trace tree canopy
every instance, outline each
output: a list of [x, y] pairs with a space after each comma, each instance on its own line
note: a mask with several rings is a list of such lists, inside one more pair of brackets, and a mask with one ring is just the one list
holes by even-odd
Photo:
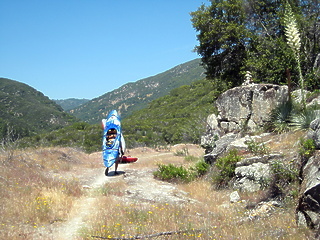
[[[199, 44], [195, 49], [202, 59], [202, 63], [206, 71], [207, 78], [222, 82], [226, 84], [230, 87], [238, 86], [243, 80], [244, 73], [250, 70], [255, 82], [265, 82], [279, 84], [283, 84], [287, 82], [286, 75], [286, 69], [291, 70], [293, 82], [298, 85], [298, 76], [296, 62], [293, 55], [286, 42], [286, 37], [284, 33], [284, 13], [286, 0], [211, 0], [208, 6], [204, 4], [199, 7], [198, 10], [191, 13], [191, 19], [193, 26], [197, 32], [197, 37]], [[306, 79], [306, 84], [307, 88], [312, 89], [316, 88], [320, 82], [320, 14], [318, 10], [320, 7], [319, 1], [309, 0], [300, 1], [298, 0], [287, 0], [291, 6], [300, 32], [301, 42], [301, 47], [300, 60], [302, 67], [302, 72]]]

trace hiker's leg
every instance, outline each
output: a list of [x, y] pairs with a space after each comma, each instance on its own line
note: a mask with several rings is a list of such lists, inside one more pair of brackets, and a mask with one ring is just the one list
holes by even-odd
[[117, 171], [119, 162], [119, 158], [118, 157], [115, 163], [115, 174], [117, 174]]

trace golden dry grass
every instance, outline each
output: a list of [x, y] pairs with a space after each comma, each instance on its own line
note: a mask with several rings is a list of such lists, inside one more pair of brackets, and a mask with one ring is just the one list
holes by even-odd
[[[186, 230], [188, 231], [171, 236], [160, 236], [154, 239], [312, 239], [310, 231], [306, 229], [301, 229], [296, 226], [294, 207], [285, 209], [275, 208], [272, 216], [265, 216], [260, 219], [249, 221], [247, 217], [251, 213], [245, 207], [245, 202], [231, 204], [229, 200], [230, 190], [214, 190], [209, 180], [200, 179], [191, 183], [176, 185], [177, 188], [184, 192], [196, 202], [181, 204], [175, 204], [163, 202], [141, 202], [137, 201], [125, 202], [121, 200], [126, 193], [126, 184], [122, 177], [117, 180], [109, 182], [94, 190], [89, 197], [94, 197], [94, 208], [90, 209], [90, 214], [86, 220], [86, 227], [81, 229], [81, 235], [78, 239], [96, 239], [90, 236], [113, 237], [129, 237], [169, 231]], [[71, 173], [81, 173], [86, 169], [101, 167], [100, 153], [89, 155], [75, 149], [67, 148], [49, 148], [20, 151], [0, 154], [0, 207], [1, 211], [0, 220], [0, 239], [33, 239], [34, 234], [38, 229], [45, 228], [55, 222], [65, 221], [76, 200], [84, 197], [80, 179], [74, 177]], [[146, 169], [156, 169], [158, 163], [191, 164], [186, 162], [183, 156], [175, 156], [175, 152], [186, 146], [176, 146], [169, 149], [156, 150], [145, 148], [131, 150], [128, 155], [139, 157], [139, 161], [129, 166], [132, 171], [140, 171]], [[298, 133], [282, 136], [283, 146], [288, 149], [298, 139]], [[271, 136], [272, 141], [267, 145], [274, 150], [282, 150], [277, 136]], [[262, 192], [253, 194], [241, 194], [242, 199], [249, 201], [258, 200]], [[188, 146], [189, 153], [195, 156], [203, 154], [199, 149]]]
[[301, 130], [297, 131], [289, 132], [281, 134], [276, 134], [262, 138], [262, 141], [266, 141], [269, 142], [265, 145], [269, 148], [271, 152], [276, 152], [284, 154], [290, 154], [293, 152], [297, 151], [300, 139], [304, 137], [306, 133], [305, 131]]
[[187, 230], [186, 232], [172, 236], [160, 236], [154, 239], [261, 239], [313, 239], [310, 231], [306, 229], [301, 229], [296, 226], [294, 209], [286, 209], [276, 208], [271, 216], [266, 216], [256, 220], [249, 220], [247, 217], [249, 214], [243, 202], [233, 204], [229, 203], [229, 195], [230, 191], [213, 191], [210, 185], [207, 181], [200, 180], [192, 183], [180, 186], [180, 188], [189, 193], [190, 196], [199, 201], [197, 204], [190, 204], [180, 205], [165, 203], [125, 203], [117, 200], [111, 195], [99, 198], [98, 207], [99, 211], [95, 212], [88, 221], [91, 225], [82, 229], [82, 235], [83, 239], [97, 239], [92, 236], [111, 238], [132, 238], [138, 236], [146, 236], [157, 233], [170, 231]]
[[[251, 212], [246, 208], [247, 202], [251, 202], [259, 201], [264, 192], [250, 193], [241, 193], [241, 197], [244, 201], [231, 204], [229, 198], [231, 190], [214, 190], [210, 181], [203, 179], [186, 184], [177, 185], [177, 187], [187, 193], [189, 197], [195, 200], [195, 203], [178, 204], [143, 202], [137, 202], [125, 203], [111, 195], [100, 199], [99, 204], [99, 211], [92, 215], [88, 222], [93, 223], [82, 229], [82, 235], [83, 239], [97, 239], [91, 236], [96, 236], [108, 238], [131, 238], [135, 236], [147, 236], [151, 234], [170, 231], [188, 231], [171, 236], [159, 236], [154, 239], [289, 239], [312, 239], [312, 234], [310, 230], [297, 227], [295, 219], [295, 209], [293, 205], [289, 208], [274, 207], [271, 216], [267, 213], [255, 214], [256, 218], [250, 220]], [[168, 154], [176, 151], [171, 149], [160, 153], [154, 152], [146, 148], [143, 152], [132, 152], [137, 155], [142, 156], [136, 164], [132, 165], [132, 169], [141, 170], [144, 168], [155, 167], [157, 163], [190, 164], [185, 162], [183, 157], [175, 156]], [[297, 138], [296, 132], [295, 134], [284, 137], [284, 145], [289, 147]], [[147, 158], [147, 156], [156, 156], [152, 158]], [[270, 136], [269, 137], [275, 138], [278, 136]]]
[[3, 151], [0, 155], [0, 185], [1, 189], [0, 198], [1, 211], [0, 220], [0, 239], [32, 239], [32, 234], [36, 229], [41, 228], [48, 224], [65, 219], [73, 203], [74, 199], [82, 195], [82, 189], [78, 180], [72, 177], [68, 176], [68, 172], [82, 165], [86, 165], [84, 153], [70, 148], [49, 148], [45, 149], [33, 149], [21, 151], [17, 150], [13, 151], [9, 154]]

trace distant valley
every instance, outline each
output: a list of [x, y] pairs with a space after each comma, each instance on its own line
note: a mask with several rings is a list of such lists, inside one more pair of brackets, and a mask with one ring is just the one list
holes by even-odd
[[90, 99], [82, 99], [70, 98], [68, 99], [53, 99], [53, 101], [54, 101], [63, 108], [64, 111], [68, 111], [78, 107], [90, 101]]
[[14, 138], [20, 138], [54, 130], [70, 125], [80, 120], [92, 124], [100, 123], [101, 119], [105, 117], [110, 110], [115, 109], [119, 111], [123, 119], [135, 112], [144, 108], [152, 101], [168, 94], [174, 89], [182, 86], [186, 86], [199, 80], [205, 78], [204, 74], [204, 70], [200, 65], [200, 59], [196, 59], [191, 61], [181, 64], [169, 70], [151, 77], [126, 84], [115, 90], [108, 92], [103, 95], [92, 100], [84, 99], [51, 100], [42, 93], [24, 83], [5, 78], [0, 78], [0, 129], [1, 137], [4, 138], [9, 135]]
[[200, 59], [196, 59], [191, 61], [181, 64], [165, 72], [150, 77], [126, 84], [115, 90], [108, 92], [101, 96], [96, 98], [68, 111], [71, 114], [82, 120], [91, 124], [95, 124], [100, 122], [102, 118], [106, 116], [110, 110], [115, 109], [121, 113], [121, 117], [124, 118], [136, 111], [146, 107], [152, 101], [167, 94], [172, 90], [183, 85], [188, 85], [205, 77], [203, 68], [200, 64]]

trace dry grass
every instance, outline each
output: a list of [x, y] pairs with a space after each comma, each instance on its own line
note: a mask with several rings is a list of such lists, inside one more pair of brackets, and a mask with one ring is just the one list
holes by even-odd
[[[173, 163], [177, 165], [187, 165], [191, 163], [184, 160], [188, 156], [191, 157], [198, 157], [203, 155], [203, 150], [198, 146], [190, 144], [178, 144], [167, 148], [159, 149], [153, 149], [144, 147], [133, 149], [128, 151], [126, 155], [131, 156], [138, 156], [139, 160], [135, 163], [133, 165], [132, 169], [140, 170], [148, 168], [151, 169], [156, 169], [159, 164], [166, 164]], [[176, 154], [180, 152], [188, 152], [187, 156], [183, 155]]]
[[[187, 184], [177, 185], [178, 189], [183, 191], [196, 202], [194, 203], [177, 204], [144, 202], [123, 202], [123, 197], [126, 193], [126, 182], [121, 177], [116, 181], [111, 181], [91, 193], [95, 199], [94, 206], [86, 220], [87, 226], [81, 230], [81, 239], [96, 239], [90, 236], [111, 237], [129, 237], [169, 231], [188, 230], [186, 232], [172, 236], [160, 236], [155, 239], [312, 239], [310, 231], [296, 227], [294, 208], [275, 208], [272, 215], [262, 215], [254, 220], [249, 220], [250, 210], [246, 209], [246, 202], [240, 202], [231, 204], [229, 200], [230, 190], [215, 191], [210, 182], [203, 179]], [[0, 239], [33, 239], [34, 232], [55, 222], [65, 221], [76, 200], [84, 196], [80, 180], [74, 177], [72, 173], [81, 173], [84, 168], [88, 169], [102, 166], [101, 162], [96, 161], [88, 155], [74, 149], [50, 148], [21, 151], [16, 151], [10, 154], [4, 153], [0, 155], [0, 207], [1, 211], [0, 220]], [[158, 163], [191, 164], [181, 156], [173, 156], [175, 152], [184, 146], [162, 150], [142, 149], [131, 150], [128, 155], [139, 157], [139, 161], [131, 165], [131, 170], [138, 171], [147, 168], [156, 168]], [[292, 148], [293, 143], [298, 140], [298, 133], [282, 136], [283, 143], [277, 143], [276, 136], [271, 136], [272, 141], [267, 145], [275, 151]], [[247, 201], [255, 201], [260, 198], [261, 192], [253, 194], [241, 194], [241, 198]], [[190, 147], [188, 151], [197, 157], [199, 149], [194, 149]], [[196, 228], [199, 232], [192, 231]]]
[[[253, 215], [252, 210], [247, 209], [247, 202], [258, 202], [264, 193], [263, 191], [249, 194], [243, 193], [240, 195], [243, 200], [237, 203], [230, 203], [229, 196], [232, 190], [223, 190], [215, 191], [209, 180], [201, 179], [190, 183], [178, 185], [179, 189], [187, 193], [189, 197], [196, 200], [196, 203], [191, 203], [182, 205], [163, 203], [152, 203], [142, 202], [124, 203], [120, 198], [116, 198], [110, 194], [100, 199], [99, 204], [99, 211], [91, 216], [88, 220], [91, 224], [82, 229], [82, 239], [97, 239], [94, 236], [109, 238], [131, 238], [137, 236], [145, 236], [156, 233], [171, 231], [189, 231], [171, 236], [159, 236], [155, 239], [250, 239], [312, 239], [312, 232], [307, 229], [298, 228], [296, 224], [295, 215], [295, 209], [293, 205], [289, 208], [274, 207], [271, 214], [263, 212], [259, 214], [255, 213], [255, 218], [248, 218]], [[166, 150], [163, 155], [158, 156], [151, 159], [143, 157], [132, 167], [137, 170], [141, 170], [145, 167], [155, 166], [159, 161], [168, 163], [183, 164], [190, 164], [184, 161], [184, 157], [165, 155], [168, 150]], [[292, 149], [292, 142], [297, 140], [298, 133], [283, 136], [284, 146]], [[156, 153], [146, 150], [147, 154], [142, 156], [149, 156]], [[270, 145], [273, 149], [281, 149], [279, 145]], [[278, 136], [271, 136], [272, 139]], [[171, 149], [171, 153], [176, 151]], [[201, 230], [196, 232], [192, 230]]]
[[68, 176], [68, 172], [81, 165], [87, 165], [78, 159], [85, 159], [79, 151], [67, 148], [63, 149], [53, 148], [46, 149], [33, 149], [22, 151], [15, 150], [10, 153], [2, 152], [0, 156], [0, 185], [1, 189], [0, 198], [1, 213], [0, 218], [0, 239], [32, 239], [32, 233], [48, 224], [65, 219], [73, 203], [74, 199], [82, 195], [82, 189], [78, 180], [72, 177]]
[[[126, 204], [110, 195], [99, 200], [98, 211], [87, 221], [91, 223], [88, 227], [81, 229], [83, 239], [95, 239], [94, 236], [109, 238], [132, 238], [136, 236], [145, 236], [156, 233], [181, 230], [188, 230], [188, 232], [183, 233], [172, 236], [160, 236], [155, 239], [267, 239], [312, 239], [310, 231], [305, 229], [300, 229], [296, 226], [295, 219], [295, 214], [293, 209], [286, 209], [276, 208], [271, 216], [266, 215], [254, 220], [249, 220], [248, 216], [250, 212], [245, 207], [246, 203], [242, 202], [231, 204], [229, 200], [230, 191], [213, 191], [210, 185], [207, 181], [199, 181], [180, 186], [180, 188], [189, 193], [190, 196], [200, 202], [196, 204], [174, 205], [166, 203], [160, 203], [156, 204], [148, 203], [131, 203]], [[198, 233], [192, 230], [200, 230]]]
[[306, 132], [301, 130], [297, 131], [291, 132], [289, 132], [281, 134], [282, 135], [276, 134], [262, 138], [263, 141], [268, 141], [267, 146], [270, 150], [272, 152], [276, 152], [284, 154], [288, 154], [288, 155], [297, 150], [299, 144], [299, 140], [305, 136]]
[[245, 200], [237, 203], [230, 203], [229, 200], [230, 190], [215, 191], [207, 181], [200, 181], [202, 180], [181, 186], [183, 190], [187, 191], [192, 197], [202, 202], [202, 205], [192, 205], [192, 210], [199, 213], [204, 216], [209, 212], [215, 216], [211, 226], [215, 223], [216, 227], [212, 230], [216, 234], [211, 234], [217, 239], [312, 239], [310, 230], [297, 228], [295, 216], [295, 209], [284, 209], [279, 207], [275, 207], [272, 215], [262, 212], [253, 220], [249, 220], [248, 216], [252, 216], [252, 212], [246, 208], [248, 201], [254, 201], [260, 198], [261, 192], [253, 193], [240, 193], [241, 199]]

